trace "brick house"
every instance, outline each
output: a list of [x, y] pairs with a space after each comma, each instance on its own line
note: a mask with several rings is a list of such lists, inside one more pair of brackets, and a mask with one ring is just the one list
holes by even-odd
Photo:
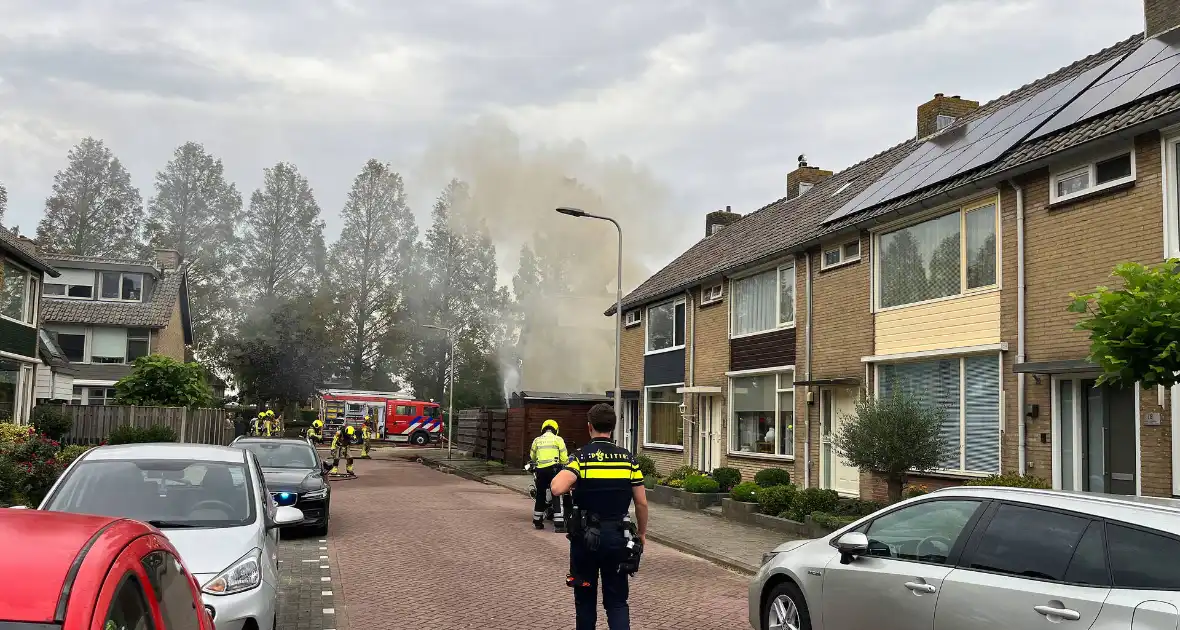
[[748, 472], [768, 466], [786, 467], [800, 485], [832, 488], [846, 495], [882, 498], [886, 488], [876, 476], [850, 467], [832, 452], [831, 440], [859, 396], [886, 394], [899, 389], [948, 410], [943, 432], [949, 449], [937, 473], [918, 481], [941, 486], [1000, 471], [1040, 475], [1062, 488], [1159, 495], [1180, 494], [1180, 471], [1172, 468], [1172, 429], [1180, 420], [1180, 393], [1094, 387], [1095, 367], [1087, 363], [1088, 336], [1072, 329], [1078, 317], [1065, 312], [1069, 293], [1108, 284], [1111, 268], [1127, 259], [1150, 264], [1180, 254], [1180, 203], [1176, 178], [1180, 144], [1180, 47], [1174, 47], [1180, 15], [1157, 9], [1163, 0], [1146, 0], [1146, 34], [1134, 36], [984, 105], [942, 93], [918, 107], [915, 136], [835, 175], [802, 163], [787, 178], [787, 196], [742, 218], [725, 211], [707, 217], [706, 237], [624, 298], [623, 376], [634, 398], [624, 409], [638, 448], [662, 469], [685, 463], [707, 470], [726, 464]]
[[47, 353], [62, 355], [68, 361], [69, 375], [57, 369], [39, 379], [39, 399], [58, 399], [63, 390], [70, 393], [64, 399], [79, 405], [102, 405], [114, 398], [114, 383], [131, 373], [134, 359], [149, 354], [160, 354], [182, 361], [186, 360], [186, 347], [193, 342], [187, 288], [187, 265], [179, 265], [179, 254], [172, 250], [157, 250], [156, 261], [97, 258], [45, 252], [44, 257], [60, 270], [60, 277], [44, 281], [41, 319], [49, 337]]

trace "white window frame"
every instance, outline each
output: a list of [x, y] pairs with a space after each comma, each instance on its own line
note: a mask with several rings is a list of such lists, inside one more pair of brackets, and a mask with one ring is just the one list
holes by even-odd
[[[1086, 196], [1107, 189], [1135, 181], [1137, 176], [1137, 160], [1134, 145], [1111, 153], [1101, 155], [1083, 164], [1075, 164], [1066, 169], [1051, 171], [1049, 186], [1050, 204], [1059, 203]], [[1130, 164], [1130, 175], [1100, 184], [1096, 183], [1096, 164], [1118, 157], [1129, 154]], [[1063, 196], [1057, 194], [1059, 180], [1075, 175], [1083, 171], [1088, 173], [1090, 185], [1082, 190]]]
[[20, 318], [14, 318], [0, 312], [0, 317], [9, 321], [17, 323], [27, 327], [36, 327], [36, 320], [32, 323], [26, 322], [30, 307], [35, 308], [35, 304], [36, 300], [28, 293], [30, 289], [29, 280], [33, 275], [32, 271], [27, 267], [9, 258], [4, 258], [3, 263], [9, 264], [25, 273], [24, 286], [24, 300], [22, 305]]
[[626, 311], [624, 315], [624, 327], [629, 328], [638, 325], [642, 322], [641, 309], [631, 309], [633, 310]]
[[[65, 277], [65, 273], [61, 278], [53, 278], [45, 274], [42, 280], [42, 295], [54, 299], [85, 300], [93, 300], [97, 298], [98, 285], [98, 277], [95, 270], [66, 269], [65, 271], [74, 271], [89, 272], [92, 278], [90, 284], [73, 284], [66, 282], [55, 281]], [[77, 286], [84, 286], [91, 289], [91, 293], [90, 297], [71, 296], [69, 292], [71, 288]], [[63, 286], [63, 294], [59, 295], [45, 293], [46, 288], [51, 285]]]
[[[683, 297], [679, 297], [665, 301], [646, 307], [645, 316], [649, 324], [644, 328], [644, 335], [645, 339], [644, 344], [645, 355], [650, 355], [681, 350], [686, 347], [685, 343], [675, 345], [675, 307], [681, 305], [685, 305], [685, 327], [687, 324], [687, 316], [688, 318], [686, 299]], [[673, 306], [673, 345], [666, 348], [651, 350], [650, 345], [651, 323], [650, 310], [670, 304]], [[687, 341], [686, 330], [681, 332]]]
[[28, 286], [25, 313], [25, 326], [37, 327], [39, 322], [40, 280], [35, 274], [29, 273], [27, 280]]
[[[728, 412], [727, 417], [727, 454], [731, 456], [782, 461], [794, 461], [796, 457], [795, 453], [788, 455], [775, 453], [771, 454], [732, 450], [737, 441], [736, 434], [738, 427], [733, 403], [734, 397], [734, 380], [753, 377], [775, 376], [776, 380], [774, 417], [776, 434], [775, 447], [777, 452], [780, 442], [778, 438], [781, 419], [781, 393], [795, 392], [794, 379], [795, 371], [793, 366], [788, 366], [727, 373]], [[792, 430], [792, 450], [794, 451], [798, 427], [797, 401], [793, 396], [792, 401], [793, 422], [795, 426]], [[783, 378], [789, 375], [788, 380]]]
[[[998, 291], [1002, 290], [1002, 209], [999, 195], [994, 193], [984, 197], [980, 197], [958, 205], [902, 222], [889, 225], [873, 233], [871, 240], [872, 248], [871, 257], [872, 261], [871, 304], [874, 313], [910, 308], [921, 305], [961, 298], [967, 296]], [[883, 287], [881, 279], [881, 238], [888, 234], [929, 221], [936, 220], [955, 213], [959, 214], [960, 244], [960, 293], [909, 303], [885, 307], [881, 306], [880, 298]], [[993, 204], [995, 205], [994, 226], [996, 237], [996, 275], [994, 284], [967, 289], [968, 263], [967, 257], [966, 218], [968, 213]]]
[[[821, 270], [825, 270], [834, 268], [853, 263], [861, 260], [861, 243], [859, 238], [827, 246], [822, 249], [820, 258], [821, 264]], [[827, 254], [832, 251], [838, 251], [840, 256], [839, 261], [831, 264], [827, 264]], [[846, 256], [846, 248], [853, 244], [857, 244], [857, 254], [854, 256]]]
[[[1177, 180], [1180, 166], [1180, 157], [1177, 153], [1180, 149], [1180, 125], [1162, 130], [1161, 143], [1163, 192], [1165, 199], [1163, 206], [1164, 245], [1163, 258], [1180, 257], [1180, 184]], [[1180, 491], [1180, 477], [1178, 475], [1177, 490]], [[1176, 468], [1180, 474], [1180, 467]]]
[[[735, 333], [733, 323], [737, 320], [733, 311], [737, 306], [737, 301], [729, 300], [729, 326], [730, 338], [734, 339], [759, 335], [795, 327], [798, 314], [798, 289], [795, 262], [793, 259], [770, 268], [763, 268], [757, 271], [730, 278], [731, 290], [733, 284], [740, 282], [745, 279], [774, 272], [775, 276], [775, 325], [768, 329], [739, 334]], [[793, 319], [789, 322], [780, 323], [781, 317], [781, 275], [787, 268], [795, 278], [794, 290], [792, 294]]]
[[[657, 443], [649, 441], [651, 415], [649, 412], [651, 402], [650, 401], [649, 393], [651, 389], [662, 388], [671, 388], [682, 387], [685, 383], [679, 382], [644, 386], [643, 401], [643, 442], [642, 446], [646, 448], [659, 450], [680, 451], [684, 450], [683, 444], [671, 444]], [[684, 405], [682, 394], [680, 405]], [[681, 422], [683, 427], [683, 415], [681, 415]], [[655, 403], [658, 404], [672, 404], [670, 403]]]
[[[152, 351], [151, 335], [152, 329], [145, 327], [128, 327], [126, 330], [126, 340], [124, 360], [126, 365], [131, 365], [135, 362], [129, 356], [129, 348], [130, 344], [133, 340], [138, 341], [145, 341], [147, 345], [145, 356], [151, 355]], [[130, 333], [137, 329], [146, 331], [146, 336], [133, 338]]]
[[700, 305], [703, 306], [714, 304], [722, 301], [724, 297], [724, 284], [720, 282], [711, 285], [702, 287], [701, 292]]
[[1005, 453], [1003, 439], [1005, 428], [1006, 402], [1004, 393], [1005, 375], [1002, 352], [995, 354], [999, 363], [998, 394], [998, 428], [996, 438], [998, 451], [997, 470], [992, 472], [970, 471], [965, 469], [967, 451], [966, 436], [966, 378], [965, 359], [971, 356], [991, 355], [991, 352], [977, 354], [945, 355], [932, 355], [900, 361], [882, 361], [873, 364], [873, 394], [875, 398], [880, 396], [879, 387], [881, 381], [880, 367], [887, 364], [916, 363], [940, 360], [955, 359], [959, 361], [959, 469], [932, 469], [930, 473], [963, 478], [981, 478], [996, 474], [1003, 474], [1004, 470], [1003, 462]]
[[[143, 303], [144, 293], [146, 289], [145, 274], [140, 272], [99, 271], [97, 275], [98, 284], [97, 299], [101, 301], [113, 301], [135, 303]], [[141, 290], [139, 299], [125, 299], [121, 298], [123, 281], [126, 276], [138, 276], [140, 279], [140, 286]], [[108, 273], [115, 273], [119, 274], [118, 292], [116, 297], [112, 298], [103, 297], [102, 292], [104, 280], [104, 275]]]
[[91, 364], [92, 331], [91, 327], [52, 324], [45, 329], [54, 334], [81, 335], [84, 339], [83, 356], [81, 361], [76, 361], [72, 359], [68, 359], [71, 363], [80, 364]]

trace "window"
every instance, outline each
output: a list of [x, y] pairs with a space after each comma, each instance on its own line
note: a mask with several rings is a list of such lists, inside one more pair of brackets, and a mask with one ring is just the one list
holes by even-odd
[[731, 452], [771, 455], [789, 457], [794, 455], [794, 397], [793, 372], [730, 378], [730, 394], [732, 421]]
[[722, 300], [723, 296], [723, 284], [719, 283], [714, 285], [702, 288], [701, 301], [701, 306], [716, 303]]
[[683, 443], [683, 422], [679, 407], [682, 403], [682, 395], [676, 392], [679, 385], [646, 387], [645, 440], [645, 444], [682, 447]]
[[852, 262], [860, 259], [860, 245], [859, 240], [847, 242], [841, 245], [832, 247], [824, 250], [822, 261], [822, 268], [827, 268], [839, 265], [843, 263]]
[[101, 290], [100, 295], [102, 299], [109, 299], [129, 301], [140, 301], [142, 296], [143, 274], [135, 273], [101, 272]]
[[53, 278], [53, 282], [44, 282], [43, 295], [64, 297], [90, 299], [94, 297], [95, 272], [91, 270], [69, 269], [59, 269], [60, 277]]
[[1167, 536], [1135, 528], [1108, 523], [1106, 529], [1109, 551], [1110, 566], [1115, 588], [1131, 588], [1165, 590], [1177, 590], [1180, 586], [1180, 540]]
[[141, 563], [145, 571], [159, 607], [164, 624], [169, 630], [200, 630], [199, 617], [194, 605], [193, 596], [189, 581], [179, 560], [166, 551], [154, 551], [143, 558]]
[[1110, 575], [1106, 560], [1106, 550], [1103, 532], [1105, 527], [1101, 521], [1092, 521], [1079, 543], [1065, 575], [1064, 581], [1069, 583], [1105, 587], [1110, 585]]
[[624, 322], [624, 326], [630, 327], [641, 323], [641, 317], [640, 312], [637, 308], [636, 310], [632, 310], [625, 313]]
[[131, 328], [126, 331], [127, 335], [126, 350], [126, 359], [127, 363], [133, 363], [136, 359], [149, 354], [150, 334], [150, 329], [142, 328]]
[[116, 392], [115, 388], [111, 387], [88, 387], [88, 396], [85, 404], [89, 405], [100, 406], [115, 404]]
[[25, 321], [28, 298], [28, 271], [5, 260], [2, 270], [2, 286], [0, 286], [0, 315], [19, 321]]
[[893, 364], [879, 364], [877, 371], [879, 397], [891, 396], [896, 391], [916, 398], [921, 404], [941, 408], [944, 413], [941, 435], [948, 446], [938, 467], [944, 471], [955, 472], [999, 473], [999, 452], [1000, 429], [999, 408], [999, 365], [997, 355], [975, 356]]
[[970, 500], [934, 500], [917, 503], [888, 513], [868, 523], [866, 535], [869, 541], [868, 555], [943, 564], [947, 562], [950, 551], [979, 506], [979, 502]]
[[37, 313], [37, 298], [38, 294], [37, 289], [38, 280], [30, 274], [28, 281], [28, 288], [26, 292], [28, 298], [26, 301], [25, 316], [24, 320], [26, 324], [35, 325]]
[[1063, 580], [1083, 534], [1090, 522], [1088, 518], [1023, 506], [1004, 504], [999, 507], [980, 538], [967, 563], [968, 568], [1006, 574], [1019, 577], [1057, 581]]
[[735, 337], [771, 331], [783, 326], [793, 325], [795, 320], [795, 276], [793, 264], [788, 264], [773, 270], [731, 281], [731, 336]]
[[72, 390], [72, 394], [70, 404], [75, 405], [84, 405], [84, 388], [81, 386], [74, 386]]
[[[961, 294], [967, 291], [994, 286], [997, 282], [996, 201], [984, 203], [880, 235], [878, 239], [878, 307], [885, 308], [917, 303]], [[960, 237], [966, 231], [966, 240]]]
[[957, 120], [955, 117], [943, 114], [936, 115], [935, 121], [936, 131], [941, 131], [951, 126]]
[[397, 405], [395, 408], [395, 415], [402, 416], [415, 416], [415, 411], [414, 407], [407, 405]]
[[1134, 181], [1136, 176], [1135, 156], [1133, 152], [1125, 152], [1059, 173], [1052, 174], [1050, 184], [1050, 202], [1055, 203], [1129, 182]]
[[682, 298], [650, 307], [647, 314], [648, 320], [646, 331], [646, 345], [648, 353], [683, 348], [685, 344], [685, 302]]
[[121, 364], [125, 362], [128, 348], [128, 330], [124, 328], [102, 327], [94, 327], [92, 331], [91, 353], [91, 363], [112, 363]]
[[147, 606], [143, 590], [135, 576], [129, 572], [123, 577], [123, 582], [113, 599], [107, 614], [104, 628], [116, 628], [120, 630], [154, 630], [154, 624]]
[[57, 343], [62, 349], [66, 357], [70, 362], [79, 363], [86, 362], [86, 335], [82, 332], [70, 332], [50, 331], [56, 335]]

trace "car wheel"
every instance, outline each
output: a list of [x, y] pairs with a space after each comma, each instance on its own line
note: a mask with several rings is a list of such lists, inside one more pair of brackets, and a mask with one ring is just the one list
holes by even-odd
[[423, 432], [419, 432], [414, 434], [411, 438], [411, 443], [417, 446], [423, 446], [429, 443], [430, 439], [428, 434]]
[[765, 599], [761, 617], [761, 627], [765, 630], [810, 630], [811, 626], [808, 609], [802, 594], [793, 582], [784, 582], [777, 585]]

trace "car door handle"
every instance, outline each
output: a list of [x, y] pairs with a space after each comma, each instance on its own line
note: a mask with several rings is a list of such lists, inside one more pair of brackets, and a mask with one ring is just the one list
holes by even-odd
[[1080, 619], [1080, 613], [1074, 610], [1062, 608], [1057, 608], [1044, 605], [1033, 606], [1034, 611], [1046, 616], [1058, 617], [1067, 620], [1075, 621]]
[[906, 582], [905, 585], [906, 588], [917, 593], [925, 593], [932, 594], [936, 592], [937, 588], [934, 586], [926, 583], [910, 582]]

